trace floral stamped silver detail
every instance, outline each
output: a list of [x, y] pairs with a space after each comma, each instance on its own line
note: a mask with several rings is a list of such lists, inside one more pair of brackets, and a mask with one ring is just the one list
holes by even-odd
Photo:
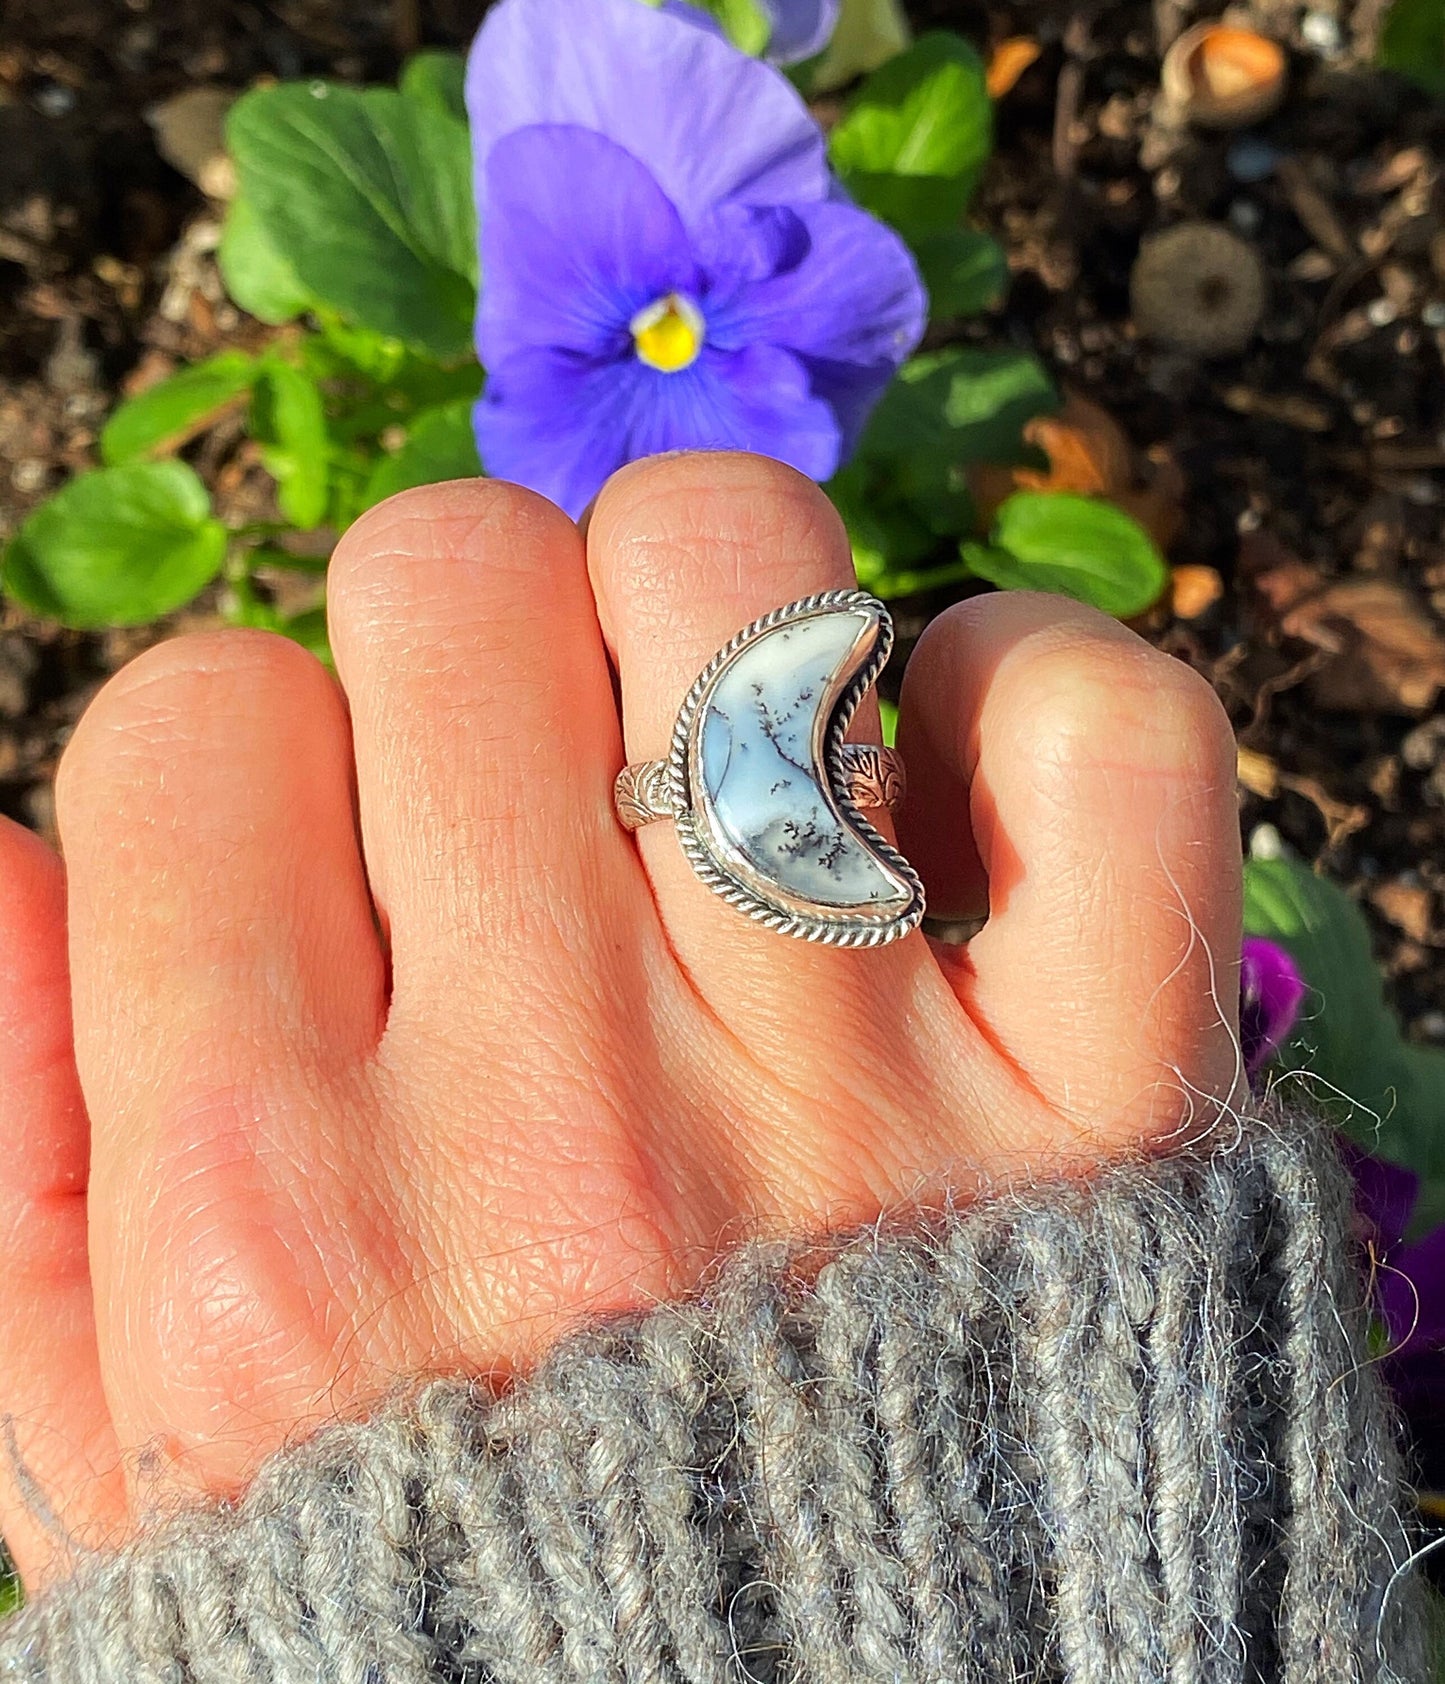
[[629, 831], [655, 819], [672, 818], [684, 852], [698, 877], [730, 905], [780, 933], [838, 946], [880, 946], [912, 931], [924, 915], [923, 890], [917, 874], [859, 810], [896, 805], [903, 793], [903, 766], [897, 754], [881, 745], [846, 744], [844, 736], [859, 703], [886, 662], [892, 641], [891, 621], [883, 605], [863, 591], [845, 590], [816, 594], [778, 609], [741, 630], [699, 674], [679, 711], [667, 760], [629, 764], [617, 777], [615, 795], [619, 819]]

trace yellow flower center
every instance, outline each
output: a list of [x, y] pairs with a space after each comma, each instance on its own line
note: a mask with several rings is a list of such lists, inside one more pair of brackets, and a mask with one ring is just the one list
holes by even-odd
[[678, 294], [669, 294], [640, 310], [629, 323], [638, 357], [649, 366], [669, 374], [684, 369], [696, 360], [704, 341], [706, 324], [700, 312], [690, 300]]

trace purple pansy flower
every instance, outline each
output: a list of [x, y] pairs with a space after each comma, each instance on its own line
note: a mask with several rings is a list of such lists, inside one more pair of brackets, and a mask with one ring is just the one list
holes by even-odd
[[1395, 1397], [1416, 1425], [1431, 1424], [1437, 1432], [1445, 1417], [1445, 1223], [1413, 1242], [1405, 1244], [1404, 1236], [1419, 1193], [1419, 1178], [1408, 1168], [1383, 1160], [1347, 1141], [1341, 1147], [1355, 1182], [1355, 1206], [1375, 1255], [1374, 1299], [1388, 1341], [1383, 1367]]
[[[1354, 1178], [1356, 1215], [1374, 1256], [1373, 1298], [1388, 1347], [1381, 1363], [1389, 1385], [1409, 1419], [1418, 1445], [1428, 1445], [1445, 1419], [1445, 1223], [1408, 1245], [1404, 1237], [1419, 1194], [1419, 1178], [1407, 1168], [1374, 1156], [1341, 1135], [1339, 1148]], [[1253, 1081], [1294, 1028], [1307, 986], [1290, 953], [1264, 938], [1248, 938], [1243, 942], [1240, 990], [1240, 1038], [1247, 1073]]]
[[1293, 958], [1284, 948], [1264, 938], [1246, 937], [1242, 945], [1240, 981], [1240, 1041], [1247, 1075], [1252, 1081], [1286, 1039], [1293, 1028], [1307, 988]]
[[850, 450], [873, 403], [922, 334], [927, 301], [913, 261], [898, 236], [843, 199], [829, 170], [823, 135], [786, 79], [687, 17], [625, 0], [502, 0], [488, 14], [472, 50], [467, 77], [483, 276], [476, 337], [488, 384], [476, 412], [477, 443], [489, 473], [531, 486], [577, 516], [615, 469], [640, 456], [678, 448], [739, 448], [773, 455], [816, 479], [828, 479]]

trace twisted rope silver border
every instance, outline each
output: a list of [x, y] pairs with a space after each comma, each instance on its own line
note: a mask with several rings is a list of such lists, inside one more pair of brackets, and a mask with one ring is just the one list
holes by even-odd
[[[886, 945], [914, 931], [925, 912], [923, 884], [914, 869], [844, 794], [842, 751], [846, 732], [859, 704], [886, 665], [893, 643], [892, 619], [886, 607], [869, 593], [854, 588], [817, 593], [778, 608], [741, 629], [711, 658], [682, 701], [673, 730], [667, 766], [676, 830], [683, 851], [698, 878], [725, 902], [767, 928], [811, 942], [846, 948], [870, 948]], [[830, 721], [824, 748], [825, 766], [835, 800], [848, 820], [908, 886], [911, 897], [907, 910], [879, 921], [815, 918], [774, 907], [736, 879], [709, 849], [695, 822], [687, 769], [689, 747], [697, 708], [715, 676], [742, 648], [776, 626], [822, 609], [864, 609], [880, 628], [872, 653], [839, 698]]]

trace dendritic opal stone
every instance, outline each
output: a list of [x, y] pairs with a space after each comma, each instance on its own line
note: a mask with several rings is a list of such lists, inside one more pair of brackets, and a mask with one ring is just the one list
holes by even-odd
[[845, 817], [830, 784], [824, 754], [829, 722], [850, 679], [869, 658], [878, 627], [869, 615], [847, 608], [826, 610], [766, 629], [737, 652], [703, 696], [694, 725], [692, 764], [694, 802], [709, 846], [751, 890], [774, 904], [810, 903], [815, 907], [890, 916], [905, 910], [913, 900], [911, 887], [895, 873]]

